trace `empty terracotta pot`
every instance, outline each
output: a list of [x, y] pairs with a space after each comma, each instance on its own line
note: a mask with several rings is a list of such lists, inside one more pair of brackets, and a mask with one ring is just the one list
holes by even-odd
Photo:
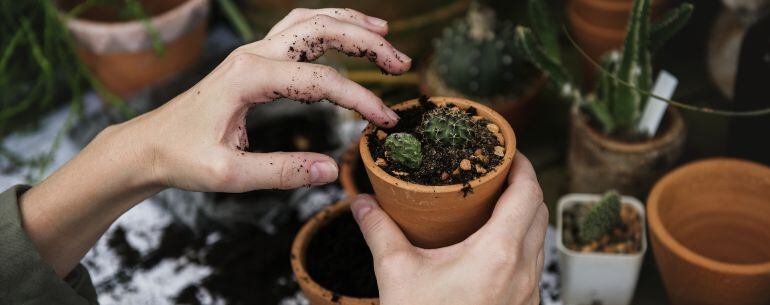
[[291, 263], [292, 269], [303, 293], [311, 305], [379, 305], [379, 299], [375, 298], [357, 298], [335, 293], [323, 287], [312, 279], [305, 266], [306, 262], [306, 254], [310, 242], [318, 230], [340, 215], [350, 211], [350, 201], [345, 200], [334, 204], [321, 211], [311, 218], [299, 231], [292, 245], [291, 254]]
[[689, 163], [669, 173], [656, 184], [648, 198], [647, 210], [653, 250], [663, 281], [672, 304], [681, 305], [737, 304], [748, 305], [770, 304], [770, 168], [761, 164], [735, 159], [718, 158]]
[[[545, 74], [539, 73], [529, 82], [531, 82], [518, 97], [494, 97], [482, 102], [491, 107], [505, 118], [514, 129], [516, 131], [520, 131], [529, 123], [529, 119], [533, 116], [533, 112], [535, 107], [535, 100], [541, 91], [546, 81]], [[420, 80], [419, 85], [421, 93], [430, 96], [450, 96], [454, 97], [467, 98], [465, 95], [450, 87], [443, 81], [440, 78], [430, 64], [426, 64], [420, 71]], [[428, 63], [432, 62], [429, 58]]]
[[[122, 21], [110, 10], [99, 6], [85, 12], [80, 17], [67, 20], [67, 26], [77, 42], [77, 54], [104, 86], [112, 92], [122, 97], [126, 97], [149, 86], [168, 79], [174, 75], [188, 68], [198, 61], [202, 53], [209, 11], [209, 0], [164, 0], [160, 1], [140, 1], [150, 16], [150, 21], [157, 31], [160, 39], [164, 45], [165, 51], [162, 56], [157, 55], [152, 46], [152, 37], [141, 20]], [[61, 0], [61, 5], [65, 11], [81, 2], [77, 0]]]
[[[438, 105], [450, 103], [462, 108], [474, 107], [479, 115], [499, 126], [504, 138], [505, 154], [501, 164], [483, 176], [469, 182], [472, 191], [464, 193], [462, 184], [439, 186], [421, 185], [404, 181], [390, 175], [375, 164], [369, 149], [367, 135], [375, 129], [371, 123], [364, 132], [359, 145], [362, 159], [380, 205], [400, 227], [414, 245], [424, 248], [438, 248], [454, 244], [463, 240], [477, 230], [487, 221], [502, 190], [516, 151], [516, 139], [512, 128], [504, 118], [490, 108], [479, 103], [464, 99], [448, 97], [431, 97], [430, 100]], [[419, 101], [415, 99], [392, 106], [394, 110], [406, 109], [417, 106]]]
[[684, 143], [686, 132], [684, 122], [680, 114], [676, 109], [669, 107], [657, 135], [650, 139], [636, 142], [626, 142], [608, 136], [594, 129], [588, 122], [586, 117], [577, 107], [573, 107], [571, 114], [571, 122], [570, 139], [567, 163], [569, 176], [568, 187], [570, 192], [581, 193], [600, 193], [610, 189], [615, 189], [622, 193], [640, 198], [644, 198], [654, 182], [673, 166], [680, 156]]

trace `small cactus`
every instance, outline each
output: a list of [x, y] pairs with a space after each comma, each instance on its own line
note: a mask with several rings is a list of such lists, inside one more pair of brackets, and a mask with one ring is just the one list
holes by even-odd
[[475, 123], [471, 120], [467, 112], [456, 108], [440, 107], [424, 114], [419, 131], [425, 138], [435, 142], [456, 147], [463, 147], [467, 145], [473, 137]]
[[620, 216], [620, 197], [618, 193], [614, 191], [610, 191], [605, 193], [599, 202], [592, 207], [582, 219], [579, 225], [579, 237], [584, 242], [588, 242], [596, 240], [600, 238], [607, 233], [619, 222]]
[[418, 169], [422, 161], [422, 155], [421, 144], [417, 138], [413, 135], [408, 133], [393, 133], [387, 137], [384, 144], [386, 156], [392, 161], [412, 169]]
[[498, 96], [516, 94], [521, 87], [523, 78], [529, 77], [532, 73], [532, 66], [517, 55], [514, 43], [514, 33], [513, 25], [509, 22], [497, 22], [493, 11], [473, 2], [466, 17], [457, 20], [443, 31], [442, 35], [434, 41], [435, 52], [430, 65], [436, 72], [439, 78], [449, 87], [467, 96], [482, 99], [488, 99]]

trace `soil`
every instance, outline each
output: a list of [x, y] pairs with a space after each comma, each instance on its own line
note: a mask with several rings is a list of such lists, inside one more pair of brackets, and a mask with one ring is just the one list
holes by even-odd
[[323, 287], [340, 295], [363, 298], [375, 298], [379, 296], [374, 270], [372, 255], [351, 213], [347, 212], [330, 221], [326, 226], [319, 229], [308, 245], [305, 264], [311, 278]]
[[580, 240], [578, 226], [584, 216], [595, 203], [588, 203], [575, 205], [563, 211], [563, 242], [566, 247], [574, 251], [587, 253], [592, 252], [606, 253], [629, 254], [640, 252], [642, 245], [641, 218], [637, 211], [630, 205], [621, 204], [620, 220], [614, 228], [597, 241], [586, 241]]
[[[434, 143], [424, 139], [416, 130], [420, 125], [424, 113], [438, 107], [426, 97], [422, 96], [418, 106], [402, 110], [395, 110], [400, 117], [399, 123], [391, 128], [375, 128], [373, 132], [367, 135], [370, 151], [374, 160], [380, 159], [389, 160], [385, 155], [384, 140], [377, 137], [377, 131], [381, 130], [388, 134], [403, 132], [412, 133], [422, 144], [423, 161], [418, 169], [412, 169], [393, 162], [389, 162], [381, 168], [391, 175], [409, 182], [425, 185], [440, 185], [463, 184], [467, 186], [469, 182], [484, 175], [476, 170], [477, 165], [489, 172], [493, 171], [501, 163], [503, 158], [495, 154], [495, 146], [502, 146], [493, 133], [486, 128], [487, 124], [492, 123], [486, 119], [478, 120], [473, 127], [476, 135], [471, 144], [464, 148], [456, 148]], [[471, 161], [471, 170], [458, 170], [460, 163], [464, 159]], [[481, 150], [482, 154], [488, 158], [487, 163], [473, 156], [477, 149]], [[473, 107], [466, 110], [469, 116], [476, 116], [476, 111]], [[455, 107], [450, 102], [445, 107]]]

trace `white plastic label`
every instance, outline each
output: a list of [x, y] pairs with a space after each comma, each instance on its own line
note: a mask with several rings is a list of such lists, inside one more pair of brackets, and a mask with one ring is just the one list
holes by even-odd
[[[640, 120], [637, 126], [637, 131], [651, 136], [655, 135], [665, 113], [667, 107], [667, 103], [654, 97], [650, 96], [648, 99]], [[667, 71], [661, 70], [655, 83], [652, 91], [653, 95], [661, 97], [666, 99], [670, 99], [674, 92], [678, 84], [678, 79]]]

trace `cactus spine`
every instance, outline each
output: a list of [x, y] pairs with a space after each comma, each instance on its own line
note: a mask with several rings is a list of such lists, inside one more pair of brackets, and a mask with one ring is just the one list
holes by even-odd
[[503, 95], [515, 94], [521, 85], [522, 75], [526, 75], [531, 68], [526, 61], [517, 56], [514, 41], [514, 30], [512, 25], [508, 22], [497, 23], [492, 9], [485, 8], [473, 2], [467, 16], [454, 22], [451, 26], [444, 29], [442, 36], [434, 41], [435, 54], [430, 65], [447, 86], [467, 96], [483, 99]]
[[551, 81], [556, 84], [561, 91], [562, 95], [570, 99], [595, 118], [601, 125], [604, 132], [608, 134], [617, 132], [627, 134], [634, 133], [647, 95], [639, 90], [650, 91], [652, 84], [651, 52], [656, 50], [686, 24], [693, 11], [693, 4], [686, 3], [670, 11], [655, 24], [650, 25], [651, 0], [634, 0], [622, 52], [615, 51], [607, 53], [601, 62], [602, 72], [606, 71], [612, 74], [602, 73], [595, 89], [595, 94], [585, 94], [579, 91], [571, 76], [561, 64], [558, 51], [553, 42], [558, 35], [555, 29], [544, 25], [543, 20], [547, 20], [545, 5], [543, 0], [530, 0], [529, 5], [530, 17], [538, 33], [534, 33], [527, 27], [516, 27], [516, 45], [525, 57], [548, 75]]
[[439, 107], [423, 115], [422, 122], [419, 131], [425, 138], [435, 142], [456, 147], [463, 147], [467, 145], [473, 137], [473, 131], [474, 123], [466, 112], [457, 108]]
[[593, 206], [583, 218], [579, 225], [579, 236], [583, 242], [588, 242], [596, 240], [600, 238], [611, 230], [615, 224], [619, 223], [620, 215], [620, 197], [618, 193], [614, 191], [610, 191], [605, 193], [599, 202]]
[[397, 163], [412, 169], [418, 169], [422, 161], [422, 155], [421, 144], [414, 135], [407, 133], [393, 133], [388, 136], [384, 144], [386, 155], [390, 160]]

